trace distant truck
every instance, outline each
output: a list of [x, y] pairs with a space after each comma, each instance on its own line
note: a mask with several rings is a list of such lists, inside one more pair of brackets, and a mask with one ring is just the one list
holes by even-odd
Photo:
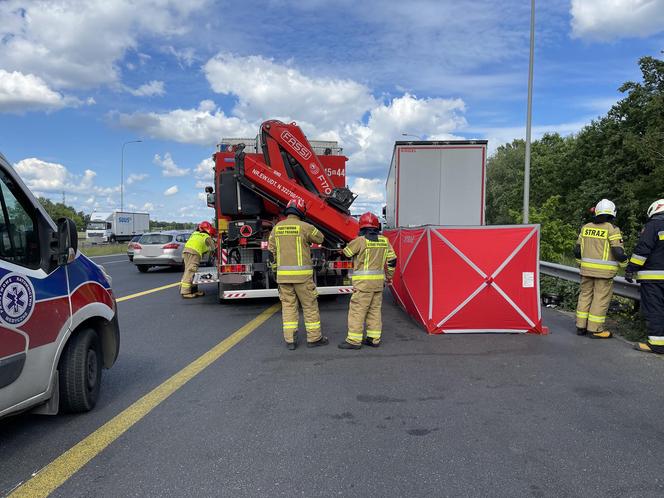
[[140, 213], [117, 211], [112, 212], [100, 212], [92, 213], [86, 229], [86, 236], [88, 240], [103, 242], [118, 242], [129, 241], [133, 236], [142, 234], [149, 231], [149, 213]]
[[464, 225], [485, 225], [485, 193], [487, 140], [455, 140], [453, 141], [396, 141], [386, 184], [387, 200], [385, 212], [386, 226], [390, 228], [426, 225], [441, 225], [445, 226]]

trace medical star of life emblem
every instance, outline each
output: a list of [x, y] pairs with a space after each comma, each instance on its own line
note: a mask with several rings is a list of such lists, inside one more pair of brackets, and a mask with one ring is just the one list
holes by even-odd
[[0, 319], [6, 324], [14, 327], [18, 327], [27, 321], [30, 317], [34, 309], [34, 289], [31, 282], [27, 279], [20, 275], [15, 274], [11, 274], [4, 277], [0, 282]]

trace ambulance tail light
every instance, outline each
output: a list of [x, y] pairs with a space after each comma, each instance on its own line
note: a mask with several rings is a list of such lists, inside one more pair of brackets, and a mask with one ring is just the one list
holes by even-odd
[[221, 266], [221, 273], [252, 273], [251, 264], [226, 264]]
[[353, 268], [353, 262], [351, 261], [330, 261], [332, 262], [328, 262], [328, 268], [334, 270], [348, 270]]

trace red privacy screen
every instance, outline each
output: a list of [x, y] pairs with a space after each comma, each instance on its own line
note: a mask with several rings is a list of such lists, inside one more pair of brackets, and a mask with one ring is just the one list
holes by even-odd
[[398, 256], [397, 270], [390, 288], [400, 306], [430, 333], [513, 333], [518, 332], [547, 333], [542, 324], [539, 291], [539, 225], [517, 226], [437, 227], [402, 228], [385, 231], [385, 235], [389, 238]]

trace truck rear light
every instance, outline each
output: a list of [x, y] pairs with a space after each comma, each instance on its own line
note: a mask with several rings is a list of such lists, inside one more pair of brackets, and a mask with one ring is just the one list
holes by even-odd
[[179, 244], [177, 243], [170, 243], [165, 245], [161, 248], [166, 249], [177, 249], [179, 248]]
[[351, 261], [330, 261], [332, 262], [328, 262], [328, 268], [331, 269], [335, 270], [352, 269], [353, 267], [353, 262]]
[[251, 264], [226, 264], [221, 266], [221, 273], [251, 273]]

